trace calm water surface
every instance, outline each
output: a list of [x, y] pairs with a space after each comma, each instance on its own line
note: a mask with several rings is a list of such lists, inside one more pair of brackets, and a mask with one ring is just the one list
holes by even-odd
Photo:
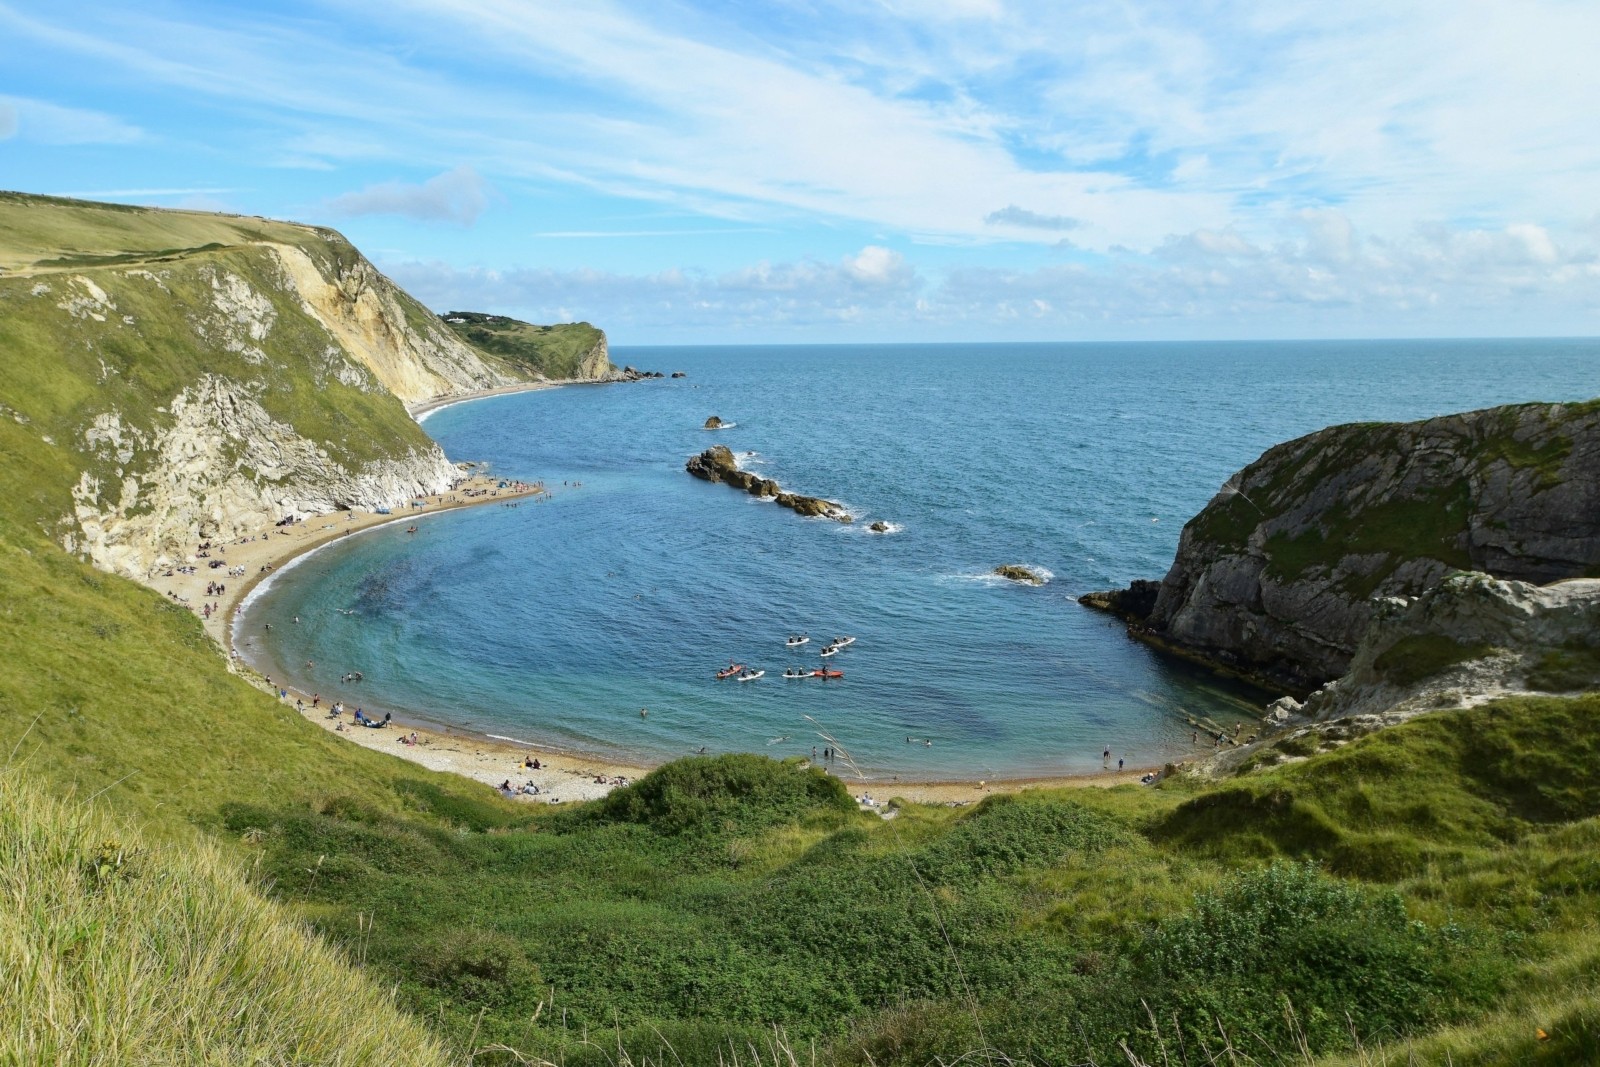
[[[1229, 475], [1273, 444], [1338, 422], [1417, 418], [1513, 401], [1583, 399], [1600, 395], [1600, 341], [1437, 341], [1419, 342], [619, 348], [612, 358], [688, 378], [509, 395], [442, 409], [424, 423], [454, 459], [488, 460], [503, 477], [545, 480], [555, 497], [513, 508], [491, 506], [429, 518], [409, 537], [399, 526], [348, 539], [285, 571], [248, 609], [238, 629], [245, 652], [268, 673], [372, 709], [623, 758], [666, 759], [698, 750], [806, 754], [836, 738], [870, 774], [929, 778], [1006, 777], [1099, 770], [1104, 746], [1142, 766], [1191, 751], [1190, 711], [1231, 724], [1267, 698], [1164, 660], [1126, 638], [1119, 623], [1077, 607], [1072, 595], [1166, 572], [1181, 528]], [[683, 473], [684, 458], [720, 441], [785, 488], [844, 501], [859, 519], [853, 527], [809, 519]], [[786, 666], [818, 666], [821, 640], [838, 633], [860, 639], [829, 662], [846, 672], [843, 681], [784, 681]], [[1053, 576], [1037, 589], [986, 576], [1000, 563], [1027, 563]], [[746, 685], [711, 677], [732, 658], [769, 672]], [[814, 640], [800, 651], [785, 649], [784, 636], [803, 630]], [[712, 413], [735, 425], [712, 433], [699, 428]], [[359, 688], [339, 685], [347, 670], [365, 673]], [[894, 527], [886, 536], [865, 528], [880, 518]]]

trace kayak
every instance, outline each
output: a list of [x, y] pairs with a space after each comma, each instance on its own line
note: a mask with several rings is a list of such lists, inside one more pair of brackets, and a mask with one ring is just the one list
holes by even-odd
[[727, 669], [716, 671], [716, 678], [720, 680], [735, 676], [745, 669], [745, 665], [739, 664], [731, 664]]
[[797, 647], [808, 643], [811, 639], [807, 636], [801, 636], [799, 637], [791, 637], [786, 640], [786, 646], [791, 647]]
[[783, 677], [787, 679], [803, 679], [811, 676], [808, 672], [796, 670], [785, 671]]
[[825, 657], [833, 656], [838, 650], [836, 647], [830, 645], [826, 647], [820, 652], [820, 656]]
[[752, 681], [760, 678], [764, 676], [765, 670], [758, 670], [753, 672], [749, 671], [739, 674], [736, 678], [737, 681], [744, 682]]
[[843, 637], [836, 637], [832, 643], [835, 648], [842, 648], [852, 644], [858, 639], [854, 636], [847, 636]]
[[812, 677], [820, 677], [826, 679], [842, 679], [844, 671], [840, 670], [832, 670], [820, 669], [812, 672]]

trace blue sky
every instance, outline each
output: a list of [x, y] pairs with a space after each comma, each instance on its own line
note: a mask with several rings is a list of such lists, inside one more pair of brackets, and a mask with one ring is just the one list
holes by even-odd
[[429, 306], [495, 311], [539, 321], [590, 319], [619, 343], [1546, 335], [1600, 334], [1600, 5], [1590, 0], [1147, 2], [921, 0], [571, 4], [536, 0], [290, 0], [262, 3], [0, 1], [0, 188], [266, 215], [336, 226]]

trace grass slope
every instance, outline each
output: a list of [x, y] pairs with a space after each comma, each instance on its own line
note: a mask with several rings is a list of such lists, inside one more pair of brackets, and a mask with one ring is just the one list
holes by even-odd
[[473, 312], [451, 311], [440, 317], [461, 339], [480, 350], [498, 357], [527, 377], [539, 375], [555, 380], [599, 377], [611, 369], [609, 363], [597, 357], [594, 350], [605, 341], [603, 332], [586, 322], [545, 325], [531, 324], [507, 317]]
[[372, 1064], [441, 1067], [451, 1061], [440, 1042], [418, 1023], [395, 1012], [391, 999], [283, 909], [260, 898], [235, 863], [211, 846], [158, 844], [83, 805], [55, 801], [10, 770], [0, 770], [0, 987], [0, 1063], [92, 1066], [102, 1064]]
[[[1599, 998], [1575, 978], [1599, 972], [1600, 840], [1600, 696], [1572, 700], [1519, 700], [1417, 720], [1298, 764], [1221, 786], [1046, 792], [990, 799], [969, 813], [909, 807], [892, 823], [852, 811], [835, 784], [802, 767], [743, 756], [679, 761], [591, 809], [535, 813], [528, 828], [485, 825], [464, 836], [359, 803], [290, 813], [274, 806], [230, 806], [228, 828], [252, 834], [276, 890], [336, 939], [361, 943], [371, 965], [400, 984], [402, 1000], [455, 1035], [480, 1032], [537, 1056], [578, 1064], [614, 1058], [618, 1044], [638, 1057], [706, 1063], [783, 1035], [789, 1046], [824, 1062], [921, 1064], [989, 1046], [1031, 1063], [1125, 1062], [1122, 1044], [1145, 1061], [1228, 1062], [1226, 1048], [1262, 1063], [1351, 1050], [1353, 1032], [1371, 1063], [1391, 1047], [1447, 1049], [1454, 1064], [1503, 1062], [1508, 1055], [1575, 1063], [1600, 1055]], [[393, 917], [363, 928], [360, 912]]]
[[309, 227], [259, 218], [92, 202], [0, 191], [0, 274], [43, 273], [114, 265], [123, 266], [156, 262], [171, 263], [200, 252], [266, 242], [302, 244], [312, 231]]

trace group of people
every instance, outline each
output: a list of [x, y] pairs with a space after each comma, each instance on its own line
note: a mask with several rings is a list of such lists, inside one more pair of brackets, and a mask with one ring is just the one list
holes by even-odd
[[[530, 779], [520, 787], [514, 786], [508, 777], [497, 788], [502, 795], [508, 799], [520, 795], [537, 796], [542, 794], [547, 795], [535, 782]], [[550, 796], [550, 803], [558, 803], [558, 798]]]

